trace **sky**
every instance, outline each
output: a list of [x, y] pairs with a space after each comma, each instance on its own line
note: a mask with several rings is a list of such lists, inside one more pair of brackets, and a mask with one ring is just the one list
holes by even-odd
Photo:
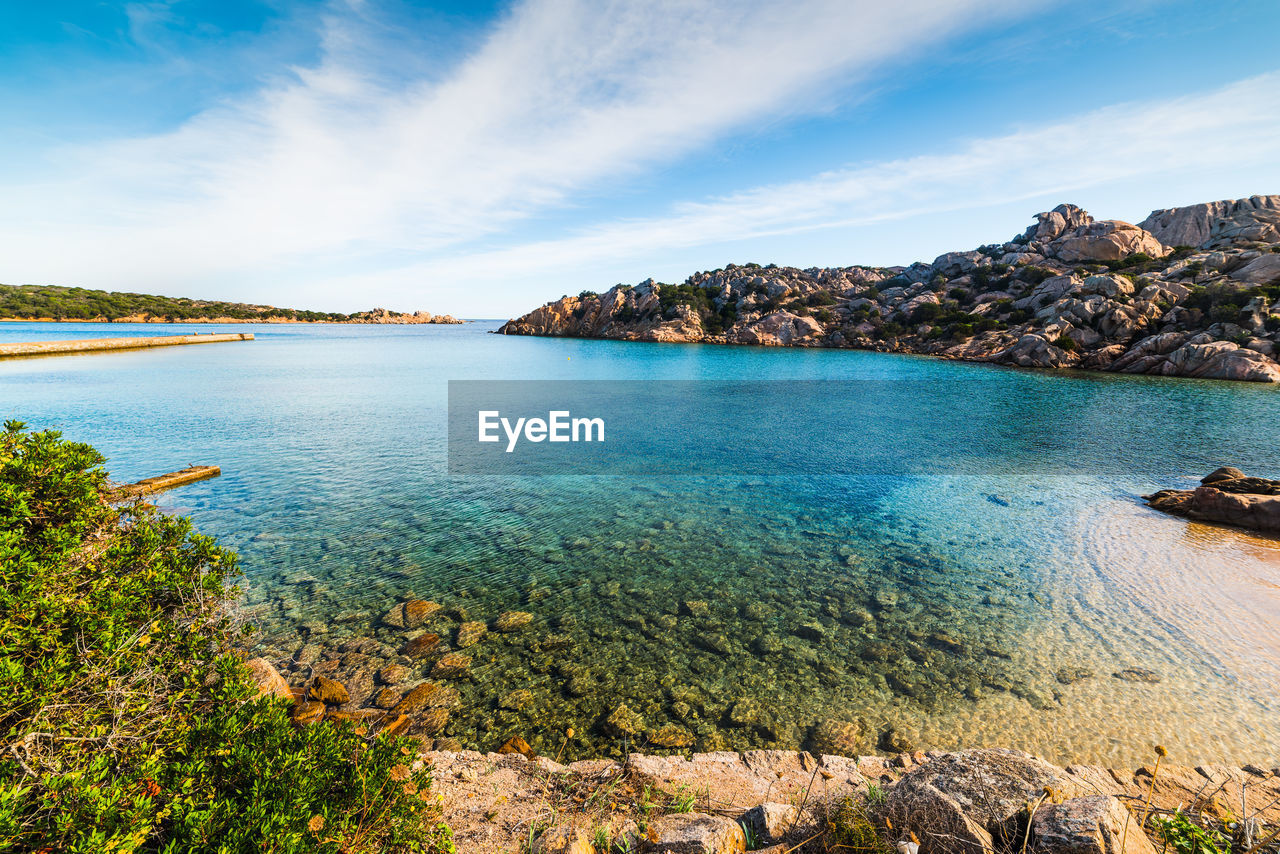
[[752, 261], [805, 267], [904, 264], [1011, 238], [1045, 209], [1070, 201], [1100, 217], [1139, 221], [1153, 209], [1280, 191], [1280, 1], [1129, 0], [1110, 4], [1033, 0], [552, 0], [416, 3], [399, 0], [150, 0], [134, 3], [45, 0], [0, 3], [0, 282], [66, 285], [338, 311], [383, 307], [483, 318], [514, 317], [558, 296], [645, 280], [680, 281], [693, 272]]

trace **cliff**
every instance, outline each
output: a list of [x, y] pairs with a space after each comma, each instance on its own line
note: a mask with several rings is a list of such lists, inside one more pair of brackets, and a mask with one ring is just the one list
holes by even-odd
[[1140, 224], [1096, 219], [1070, 203], [1037, 215], [1035, 223], [1008, 242], [943, 255], [905, 267], [795, 268], [750, 264], [694, 274], [677, 286], [648, 281], [556, 300], [501, 326], [502, 334], [609, 338], [622, 340], [854, 348], [915, 353], [1036, 368], [1067, 368], [1280, 383], [1280, 204], [1280, 194], [1156, 211]]

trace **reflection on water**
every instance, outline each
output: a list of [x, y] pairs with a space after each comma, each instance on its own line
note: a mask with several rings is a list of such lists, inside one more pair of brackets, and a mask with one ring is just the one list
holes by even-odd
[[[1279, 757], [1280, 549], [1275, 540], [1195, 525], [1147, 511], [1133, 497], [1230, 461], [1263, 474], [1280, 474], [1280, 453], [1266, 437], [1280, 404], [1274, 390], [1232, 384], [1045, 375], [874, 354], [513, 339], [484, 335], [478, 325], [460, 328], [259, 327], [254, 344], [0, 364], [3, 415], [61, 429], [103, 448], [121, 480], [207, 461], [223, 466], [224, 477], [173, 492], [167, 499], [244, 556], [246, 610], [263, 628], [262, 649], [283, 660], [305, 646], [369, 637], [399, 649], [404, 634], [378, 621], [392, 604], [414, 595], [446, 606], [428, 627], [456, 647], [458, 625], [515, 610], [534, 616], [527, 630], [490, 633], [464, 651], [472, 660], [444, 735], [490, 750], [513, 733], [554, 754], [572, 726], [566, 756], [608, 753], [651, 739], [703, 749], [821, 745], [845, 750], [995, 744], [1024, 747], [1057, 759], [1137, 761], [1158, 741], [1188, 760], [1274, 761]], [[448, 477], [444, 472], [444, 380], [481, 378], [600, 378], [909, 379], [1014, 396], [1025, 383], [1046, 399], [1045, 436], [1058, 418], [1089, 425], [1090, 442], [1030, 444], [1078, 476], [875, 476], [595, 478]], [[898, 411], [903, 453], [928, 423], [913, 424]], [[85, 331], [42, 328], [47, 337], [83, 337]], [[1053, 470], [1038, 456], [1026, 470]]]

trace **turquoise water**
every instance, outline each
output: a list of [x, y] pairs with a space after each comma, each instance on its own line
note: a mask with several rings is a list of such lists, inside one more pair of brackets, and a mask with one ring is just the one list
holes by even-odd
[[[450, 642], [459, 623], [514, 610], [534, 615], [526, 632], [490, 635], [465, 651], [472, 660], [442, 736], [490, 750], [514, 734], [545, 750], [579, 756], [649, 748], [653, 732], [677, 733], [698, 749], [801, 746], [836, 729], [849, 737], [827, 747], [1009, 745], [1061, 759], [1138, 762], [1159, 742], [1184, 760], [1274, 762], [1280, 757], [1280, 542], [1161, 516], [1140, 505], [1137, 494], [1193, 481], [1222, 463], [1280, 477], [1280, 389], [1242, 384], [1030, 372], [873, 353], [515, 338], [487, 334], [497, 322], [455, 327], [233, 326], [259, 336], [252, 342], [0, 362], [0, 414], [93, 443], [109, 456], [113, 477], [124, 482], [202, 462], [221, 465], [223, 477], [167, 493], [162, 502], [242, 554], [246, 615], [261, 627], [260, 649], [285, 666], [308, 643], [330, 648], [364, 637], [398, 648], [404, 636], [377, 619], [411, 594], [445, 606], [430, 628]], [[833, 397], [865, 380], [906, 392], [831, 428], [873, 434], [900, 460], [929, 445], [931, 466], [915, 475], [856, 467], [796, 476], [781, 457], [776, 474], [506, 477], [448, 475], [446, 463], [447, 380], [832, 380]], [[964, 425], [989, 423], [992, 400], [1029, 400], [1036, 411], [1013, 408], [1000, 433], [1010, 450], [991, 474], [947, 465], [929, 439], [945, 427], [958, 459], [989, 440], [990, 429], [966, 437]], [[0, 341], [189, 332], [157, 324], [0, 324]], [[797, 437], [753, 423], [742, 442], [787, 448]], [[735, 448], [716, 443], [698, 447], [697, 472], [710, 460], [732, 473]], [[630, 733], [605, 723], [620, 703], [632, 711]], [[1142, 682], [1111, 675], [1136, 668], [1155, 674]], [[778, 406], [821, 406], [811, 394]]]

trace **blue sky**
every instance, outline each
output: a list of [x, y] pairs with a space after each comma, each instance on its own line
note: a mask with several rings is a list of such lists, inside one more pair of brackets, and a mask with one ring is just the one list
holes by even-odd
[[510, 317], [560, 295], [653, 277], [676, 282], [691, 272], [746, 260], [805, 266], [905, 263], [1013, 236], [1039, 211], [1070, 200], [1102, 218], [1141, 219], [1153, 208], [1280, 191], [1280, 4], [1270, 0], [1142, 0], [1113, 4], [1019, 0], [588, 1], [414, 4], [397, 0], [175, 0], [133, 3], [50, 1], [0, 4], [0, 282], [74, 285], [337, 310], [384, 306], [483, 317]]

